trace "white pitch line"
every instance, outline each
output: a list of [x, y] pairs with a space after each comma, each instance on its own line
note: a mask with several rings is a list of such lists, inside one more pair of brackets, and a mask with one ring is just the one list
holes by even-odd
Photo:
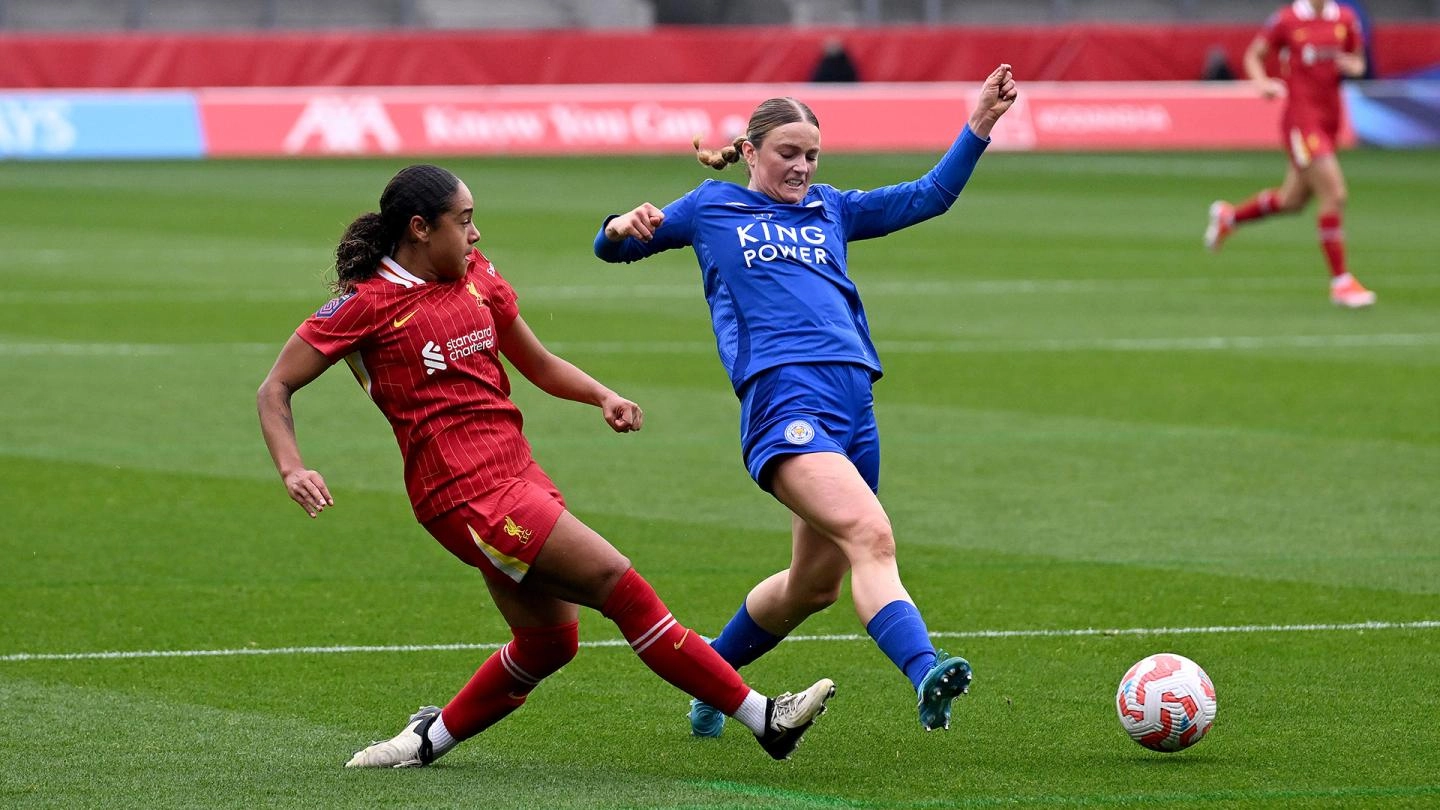
[[[1440, 619], [1404, 622], [1371, 621], [1336, 624], [1300, 624], [1134, 628], [1092, 628], [931, 632], [931, 637], [944, 639], [991, 638], [1068, 638], [1072, 637], [1326, 632], [1361, 632], [1369, 630], [1419, 630], [1440, 629]], [[419, 645], [365, 645], [219, 649], [211, 650], [167, 650], [58, 653], [16, 653], [0, 655], [1, 662], [57, 661], [292, 655], [492, 650], [502, 647], [504, 642], [496, 643], [462, 643]], [[844, 642], [868, 640], [870, 636], [861, 634], [832, 634], [828, 635], [791, 635], [784, 640], [789, 643], [814, 642]], [[597, 648], [629, 646], [623, 639], [580, 642], [581, 648]]]

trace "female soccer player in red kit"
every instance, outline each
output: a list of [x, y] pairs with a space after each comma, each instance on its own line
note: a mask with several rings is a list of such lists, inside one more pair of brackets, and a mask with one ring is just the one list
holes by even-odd
[[594, 608], [613, 621], [644, 663], [667, 681], [746, 724], [772, 758], [787, 759], [834, 691], [826, 678], [802, 692], [770, 700], [752, 689], [705, 641], [678, 622], [626, 557], [569, 512], [555, 486], [533, 458], [500, 356], [538, 387], [555, 397], [596, 405], [616, 433], [641, 429], [642, 409], [546, 349], [520, 315], [514, 290], [477, 249], [473, 197], [466, 185], [445, 169], [421, 164], [402, 170], [386, 185], [378, 212], [361, 216], [348, 228], [336, 251], [337, 296], [301, 325], [284, 346], [256, 396], [261, 426], [268, 449], [290, 495], [312, 518], [334, 503], [323, 477], [302, 463], [290, 408], [292, 395], [342, 358], [391, 424], [404, 458], [405, 482], [417, 519], [453, 555], [482, 571], [493, 599], [514, 634], [443, 708], [422, 707], [396, 736], [355, 753], [346, 767], [419, 767], [427, 764], [517, 709], [539, 682], [569, 662], [578, 652], [578, 605]]
[[[1281, 134], [1290, 164], [1281, 186], [1260, 191], [1237, 207], [1223, 200], [1212, 203], [1204, 244], [1215, 252], [1238, 226], [1275, 214], [1299, 213], [1313, 197], [1318, 198], [1317, 232], [1331, 275], [1331, 301], [1350, 309], [1373, 305], [1377, 297], [1347, 271], [1342, 216], [1348, 193], [1336, 154], [1336, 141], [1341, 119], [1340, 79], [1363, 76], [1366, 68], [1360, 24], [1352, 9], [1331, 0], [1296, 0], [1273, 14], [1245, 52], [1245, 71], [1266, 98], [1286, 97]], [[1281, 78], [1268, 77], [1265, 67], [1266, 56], [1278, 52]]]

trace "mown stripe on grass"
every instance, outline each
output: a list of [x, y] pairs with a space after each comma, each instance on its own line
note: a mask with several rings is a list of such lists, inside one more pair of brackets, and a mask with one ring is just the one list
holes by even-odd
[[[865, 802], [837, 797], [795, 791], [764, 785], [744, 783], [727, 780], [704, 780], [690, 783], [703, 790], [735, 794], [764, 799], [772, 803], [767, 806], [778, 807], [824, 807], [863, 808], [875, 806]], [[713, 807], [707, 804], [702, 806]]]
[[[1064, 638], [1069, 637], [1320, 632], [1361, 632], [1369, 630], [1421, 630], [1440, 629], [1440, 620], [1419, 620], [1404, 622], [1370, 621], [1347, 623], [1130, 628], [1077, 628], [1010, 630], [946, 631], [932, 632], [930, 636], [940, 639]], [[505, 642], [492, 643], [461, 643], [414, 645], [355, 645], [193, 650], [149, 650], [48, 653], [13, 653], [0, 655], [0, 662], [212, 657], [283, 655], [325, 655], [338, 654], [492, 650], [500, 648]], [[827, 634], [823, 635], [791, 635], [784, 640], [789, 643], [847, 642], [869, 640], [866, 634]], [[580, 647], [593, 648], [629, 646], [623, 639], [580, 642]]]
[[[868, 801], [785, 790], [768, 786], [742, 783], [726, 780], [708, 780], [691, 783], [700, 789], [772, 800], [777, 807], [839, 807], [866, 810], [882, 808], [889, 810], [927, 810], [934, 808], [988, 807], [997, 806], [1167, 806], [1217, 803], [1363, 799], [1402, 799], [1440, 795], [1440, 785], [1423, 785], [1384, 787], [1359, 786], [1335, 788], [1230, 790], [1195, 792], [1072, 795], [955, 797], [937, 800], [896, 802], [892, 800]], [[696, 807], [714, 807], [710, 803]]]
[[[1152, 278], [1040, 278], [895, 280], [869, 279], [861, 286], [865, 297], [1100, 294], [1109, 297], [1124, 294], [1169, 294], [1193, 292], [1309, 291], [1316, 288], [1310, 276], [1288, 275], [1271, 277], [1204, 276]], [[291, 285], [238, 291], [230, 288], [158, 286], [149, 288], [103, 289], [40, 289], [0, 291], [0, 303], [71, 305], [128, 302], [180, 302], [203, 303], [314, 301], [321, 304], [327, 292], [318, 285]], [[530, 301], [567, 300], [589, 301], [616, 300], [694, 299], [700, 295], [699, 284], [643, 283], [635, 284], [533, 284], [523, 291]], [[6, 254], [18, 264], [57, 264], [67, 261], [88, 262], [94, 253], [88, 246], [69, 255], [57, 248]], [[1386, 278], [1385, 289], [1429, 289], [1440, 286], [1440, 278], [1432, 275], [1399, 275]], [[272, 258], [278, 261], [294, 261], [314, 257], [316, 250], [274, 250]], [[165, 257], [179, 263], [188, 260], [168, 247]], [[138, 257], [153, 262], [153, 255]]]
[[[1326, 350], [1349, 348], [1413, 348], [1440, 345], [1440, 333], [1381, 333], [1373, 334], [1158, 337], [1126, 338], [1058, 338], [982, 341], [877, 341], [877, 347], [884, 354], [1050, 353], [1092, 351], [1125, 352], [1192, 352], [1268, 350], [1277, 349]], [[251, 355], [277, 353], [279, 344], [249, 342], [197, 344], [0, 341], [0, 356], [65, 356], [143, 357], [193, 354]], [[564, 353], [613, 354], [714, 354], [714, 343], [702, 341], [556, 341], [548, 345], [553, 351]]]
[[883, 802], [848, 805], [863, 808], [886, 808], [890, 810], [928, 810], [932, 808], [949, 808], [1007, 806], [1191, 806], [1199, 804], [1232, 804], [1238, 802], [1268, 803], [1277, 801], [1387, 799], [1417, 798], [1440, 795], [1440, 785], [1418, 785], [1387, 787], [1356, 786], [1327, 788], [1230, 790], [1191, 792], [1046, 796], [966, 797], [920, 802]]

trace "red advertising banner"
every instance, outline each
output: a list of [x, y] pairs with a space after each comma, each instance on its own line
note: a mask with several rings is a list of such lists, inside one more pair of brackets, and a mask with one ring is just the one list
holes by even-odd
[[[1192, 81], [1202, 77], [1212, 50], [1223, 50], [1233, 71], [1241, 72], [1241, 55], [1280, 0], [1256, 4], [1235, 23], [1082, 23], [998, 26], [864, 26], [860, 27], [710, 26], [599, 30], [374, 30], [191, 33], [136, 31], [117, 33], [0, 32], [0, 88], [18, 89], [377, 86], [616, 84], [778, 83], [808, 81], [828, 40], [841, 39], [866, 83], [981, 81], [1001, 60], [1013, 64], [1020, 81]], [[1379, 22], [1370, 34], [1376, 78], [1401, 78], [1440, 64], [1440, 22]]]
[[[197, 91], [208, 156], [268, 156], [685, 153], [697, 134], [710, 146], [722, 145], [744, 130], [752, 108], [766, 97], [794, 95], [810, 105], [822, 123], [823, 148], [832, 152], [941, 150], [948, 146], [967, 119], [979, 83], [792, 85], [569, 85], [486, 88], [303, 88], [258, 90], [212, 89]], [[1073, 150], [1278, 148], [1280, 103], [1259, 98], [1246, 83], [1026, 83], [1019, 101], [994, 133], [994, 148], [1017, 150]], [[1354, 143], [1347, 127], [1342, 141]]]

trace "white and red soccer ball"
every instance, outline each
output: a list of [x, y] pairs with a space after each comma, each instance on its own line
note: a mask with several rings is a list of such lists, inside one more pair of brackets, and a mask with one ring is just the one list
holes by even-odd
[[1190, 747], [1205, 736], [1214, 721], [1217, 707], [1215, 689], [1208, 675], [1192, 660], [1174, 653], [1160, 653], [1144, 658], [1131, 667], [1120, 682], [1116, 697], [1117, 711], [1121, 725], [1135, 742], [1149, 749], [1162, 752], [1174, 752]]

